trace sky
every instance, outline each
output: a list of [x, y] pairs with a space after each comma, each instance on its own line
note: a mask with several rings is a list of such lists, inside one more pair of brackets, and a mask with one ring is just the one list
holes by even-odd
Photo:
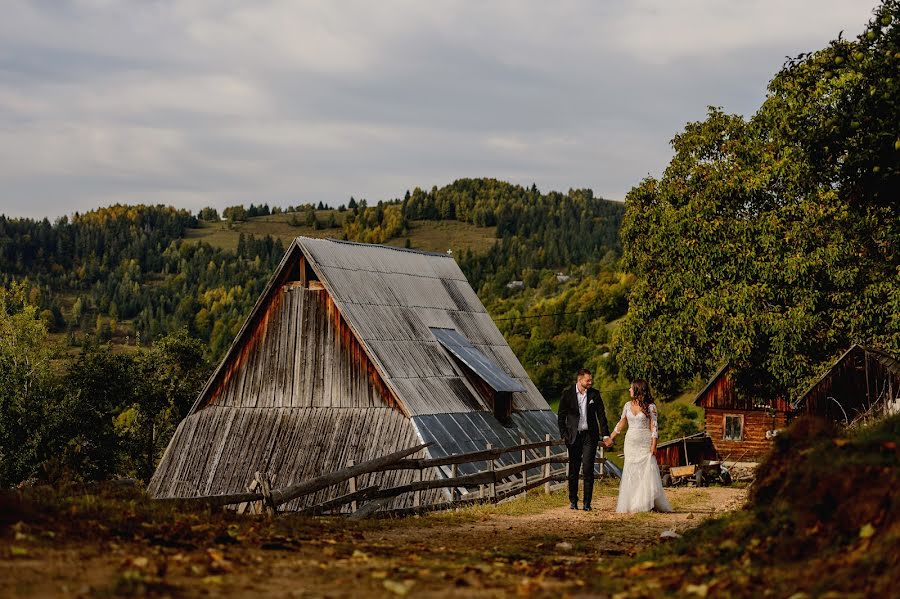
[[353, 196], [373, 202], [401, 197], [408, 188], [442, 186], [462, 177], [492, 177], [549, 191], [591, 187], [596, 195], [619, 200], [645, 176], [659, 176], [672, 156], [670, 141], [689, 122], [702, 119], [709, 105], [749, 117], [765, 98], [767, 84], [788, 56], [822, 48], [843, 29], [845, 39], [863, 31], [877, 0], [416, 0], [347, 1], [343, 0], [3, 0], [0, 24], [0, 212], [12, 217], [50, 218], [118, 203], [168, 204], [192, 210], [249, 203], [285, 206], [311, 202], [337, 206]]

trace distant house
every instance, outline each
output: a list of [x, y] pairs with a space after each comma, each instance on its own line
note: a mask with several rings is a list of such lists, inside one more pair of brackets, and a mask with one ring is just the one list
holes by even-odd
[[815, 415], [840, 423], [849, 425], [873, 418], [900, 412], [900, 360], [885, 352], [854, 343], [792, 406], [798, 413]]
[[784, 428], [792, 407], [783, 397], [775, 397], [767, 401], [760, 401], [737, 394], [730, 373], [730, 368], [726, 365], [719, 369], [694, 399], [694, 404], [704, 408], [706, 431], [712, 439], [713, 444], [721, 459], [731, 461], [758, 461], [765, 455], [772, 445], [775, 431]]
[[[257, 470], [268, 473], [277, 489], [355, 463], [429, 441], [428, 456], [434, 458], [484, 449], [487, 442], [500, 447], [558, 437], [557, 418], [534, 385], [451, 256], [390, 247], [300, 237], [294, 240], [217, 370], [208, 381], [185, 420], [180, 423], [148, 487], [154, 497], [185, 497], [245, 491]], [[411, 482], [418, 472], [398, 470], [360, 477], [359, 486], [394, 486]], [[348, 493], [347, 482], [288, 503], [285, 509], [295, 510]], [[449, 476], [449, 467], [422, 472], [425, 479]], [[458, 474], [466, 476], [488, 465], [461, 464]], [[410, 507], [413, 498], [409, 494], [398, 497], [390, 507]], [[435, 501], [448, 490], [430, 490], [422, 503]], [[506, 453], [498, 462], [508, 466], [522, 457]], [[545, 449], [529, 450], [529, 459], [541, 458]]]
[[570, 280], [571, 277], [561, 272], [557, 272], [555, 276], [556, 276], [556, 280], [560, 283], [566, 282], [566, 281]]
[[520, 280], [513, 280], [506, 284], [506, 288], [511, 289], [523, 289], [524, 287], [524, 282]]

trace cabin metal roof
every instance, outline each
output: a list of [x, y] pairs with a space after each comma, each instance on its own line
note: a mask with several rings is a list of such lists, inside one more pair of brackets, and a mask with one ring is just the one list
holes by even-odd
[[391, 387], [410, 415], [465, 412], [490, 408], [477, 403], [481, 400], [446, 354], [431, 329], [452, 329], [469, 341], [471, 347], [495, 364], [493, 372], [499, 386], [515, 387], [512, 406], [517, 410], [550, 410], [549, 406], [532, 382], [480, 301], [457, 264], [449, 255], [421, 252], [387, 246], [298, 237], [293, 244], [300, 248], [350, 327], [364, 345], [387, 385]]
[[467, 338], [454, 329], [438, 328], [430, 328], [438, 342], [467, 366], [496, 392], [526, 392], [525, 387], [508, 375], [476, 348], [472, 344]]

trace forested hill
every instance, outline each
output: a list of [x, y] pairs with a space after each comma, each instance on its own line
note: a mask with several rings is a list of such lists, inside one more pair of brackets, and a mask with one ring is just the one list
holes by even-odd
[[[610, 269], [619, 251], [618, 231], [624, 212], [623, 204], [594, 197], [589, 189], [547, 193], [491, 179], [463, 179], [441, 188], [416, 189], [395, 200], [371, 205], [354, 199], [334, 210], [308, 205], [289, 207], [237, 206], [226, 209], [221, 216], [211, 208], [197, 214], [166, 206], [111, 206], [51, 222], [0, 216], [0, 284], [26, 281], [29, 302], [38, 307], [47, 327], [74, 348], [88, 338], [135, 346], [183, 328], [208, 344], [210, 360], [220, 359], [294, 235], [324, 236], [442, 251], [450, 248], [486, 304], [501, 302], [512, 293], [523, 294], [552, 279], [551, 292], [556, 293], [556, 271], [572, 272], [605, 258]], [[622, 302], [606, 317], [611, 320], [625, 314]], [[511, 280], [524, 280], [523, 287], [507, 288]]]

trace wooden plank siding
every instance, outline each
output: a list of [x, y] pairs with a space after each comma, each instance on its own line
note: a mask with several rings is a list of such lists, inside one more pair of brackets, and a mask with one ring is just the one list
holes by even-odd
[[[706, 430], [713, 442], [714, 446], [722, 459], [746, 461], [759, 461], [772, 447], [773, 441], [765, 437], [765, 431], [776, 429], [783, 429], [786, 425], [785, 411], [776, 412], [774, 420], [769, 412], [760, 410], [741, 410], [706, 408]], [[739, 441], [728, 440], [724, 439], [724, 432], [725, 416], [741, 416], [743, 420], [743, 439]]]
[[900, 411], [900, 361], [882, 350], [854, 344], [799, 398], [795, 405], [799, 413], [815, 415], [837, 423], [846, 424], [867, 416], [884, 416]]
[[[722, 366], [697, 395], [693, 403], [705, 409], [706, 429], [720, 458], [729, 460], [758, 461], [772, 448], [773, 440], [765, 438], [765, 431], [783, 429], [786, 425], [786, 415], [792, 411], [791, 404], [781, 395], [771, 399], [754, 398], [737, 391], [728, 366]], [[743, 420], [743, 440], [724, 440], [725, 415], [741, 416]], [[773, 424], [773, 410], [775, 415]]]
[[241, 359], [226, 367], [227, 374], [218, 387], [214, 389], [207, 405], [266, 408], [287, 407], [371, 407], [389, 406], [401, 409], [392, 392], [382, 381], [366, 352], [355, 339], [325, 291], [285, 286], [280, 295], [284, 297], [261, 318], [248, 343], [249, 350], [241, 349]]
[[[280, 488], [345, 467], [350, 459], [360, 463], [419, 443], [415, 430], [407, 418], [392, 408], [320, 408], [253, 408], [210, 406], [191, 415], [182, 424], [148, 488], [150, 495], [156, 497], [182, 496], [187, 497], [246, 491], [256, 471], [263, 471], [274, 477], [274, 486]], [[398, 470], [360, 476], [358, 482], [359, 489], [377, 483], [385, 487], [407, 484], [417, 479], [417, 471]], [[349, 483], [345, 482], [288, 503], [282, 509], [290, 511], [298, 510], [349, 492]], [[399, 497], [391, 505], [399, 508], [412, 506], [413, 498], [408, 495]], [[441, 490], [423, 491], [423, 502], [439, 501]], [[436, 472], [432, 469], [423, 473], [424, 480], [433, 480]], [[194, 454], [197, 459], [184, 461], [175, 458]], [[427, 458], [424, 450], [410, 457]], [[231, 428], [221, 425], [230, 420]]]

